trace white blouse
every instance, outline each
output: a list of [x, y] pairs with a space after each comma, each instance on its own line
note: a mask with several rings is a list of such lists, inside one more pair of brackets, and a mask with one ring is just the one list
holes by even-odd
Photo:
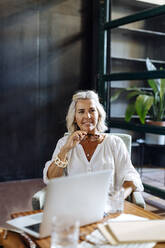
[[[68, 159], [67, 174], [70, 175], [81, 174], [79, 173], [89, 172], [107, 169], [111, 169], [112, 171], [111, 178], [112, 182], [111, 182], [114, 188], [119, 188], [123, 185], [124, 181], [132, 181], [136, 187], [136, 190], [143, 191], [143, 186], [140, 177], [138, 173], [133, 166], [130, 159], [130, 156], [124, 143], [121, 138], [114, 135], [105, 134], [105, 137], [102, 143], [97, 146], [95, 151], [90, 161], [88, 161], [83, 148], [81, 144], [76, 145], [73, 149], [69, 151], [68, 155]], [[45, 163], [45, 167], [43, 171], [43, 177], [44, 183], [48, 183], [49, 179], [47, 177], [47, 172], [50, 165], [55, 157], [60, 151], [61, 147], [65, 144], [68, 137], [68, 135], [59, 140], [56, 147], [51, 160]]]

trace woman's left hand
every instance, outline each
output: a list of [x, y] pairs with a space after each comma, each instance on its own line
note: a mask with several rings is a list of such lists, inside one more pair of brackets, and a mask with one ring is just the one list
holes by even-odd
[[132, 181], [126, 181], [123, 183], [124, 193], [124, 199], [126, 199], [136, 188]]

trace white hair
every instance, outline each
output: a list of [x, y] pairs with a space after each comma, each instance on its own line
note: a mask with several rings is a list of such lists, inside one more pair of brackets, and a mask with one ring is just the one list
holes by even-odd
[[77, 104], [78, 100], [85, 99], [90, 99], [94, 100], [97, 109], [99, 114], [99, 117], [97, 125], [97, 129], [99, 132], [103, 132], [107, 130], [107, 127], [105, 123], [106, 115], [105, 111], [102, 105], [99, 101], [99, 99], [98, 94], [91, 90], [87, 90], [89, 91], [80, 91], [73, 95], [71, 104], [70, 104], [66, 118], [67, 128], [69, 133], [71, 133], [79, 129], [79, 128], [75, 122], [76, 102]]

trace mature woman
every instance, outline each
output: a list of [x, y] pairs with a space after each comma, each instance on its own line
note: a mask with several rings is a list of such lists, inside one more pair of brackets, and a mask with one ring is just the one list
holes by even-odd
[[105, 112], [99, 101], [98, 95], [93, 91], [82, 91], [74, 94], [70, 105], [66, 119], [67, 122], [68, 134], [61, 138], [58, 142], [51, 160], [46, 163], [44, 170], [44, 182], [47, 183], [50, 178], [59, 177], [63, 175], [72, 175], [92, 171], [108, 169], [112, 169], [112, 175], [111, 182], [115, 189], [119, 188], [123, 186], [125, 190], [125, 198], [134, 190], [142, 191], [143, 187], [139, 175], [134, 168], [132, 164], [126, 147], [121, 139], [116, 136], [103, 133], [107, 128], [105, 124]]

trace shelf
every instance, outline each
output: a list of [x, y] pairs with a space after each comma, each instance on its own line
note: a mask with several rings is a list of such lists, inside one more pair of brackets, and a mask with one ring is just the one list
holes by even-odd
[[[165, 37], [164, 28], [165, 4], [165, 0], [161, 0], [163, 5], [161, 7], [158, 3], [158, 0], [154, 0], [154, 3], [146, 2], [143, 0], [112, 0], [105, 3], [110, 3], [110, 5], [103, 5], [104, 1], [100, 1], [101, 4], [99, 28], [100, 35], [99, 40], [99, 64], [97, 74], [99, 96], [103, 99], [103, 103], [107, 113], [108, 121], [108, 127], [134, 131], [132, 133], [136, 135], [134, 132], [145, 133], [149, 133], [165, 135], [165, 127], [161, 127], [144, 124], [146, 125], [140, 124], [139, 117], [135, 115], [128, 124], [125, 120], [124, 122], [123, 110], [125, 110], [126, 104], [126, 98], [124, 98], [115, 107], [114, 111], [111, 110], [110, 97], [112, 93], [111, 90], [112, 82], [113, 80], [113, 88], [116, 88], [114, 83], [119, 84], [127, 83], [127, 81], [131, 81], [129, 84], [139, 82], [143, 84], [143, 80], [161, 78], [165, 78], [165, 70], [148, 71], [144, 69], [146, 60], [146, 54], [150, 54], [148, 57], [164, 59], [163, 54], [164, 42], [163, 38]], [[160, 193], [158, 189], [145, 184], [144, 187], [147, 192], [153, 193], [164, 198], [164, 191]], [[151, 60], [153, 63], [164, 67], [165, 61], [157, 60]], [[129, 54], [138, 56], [141, 58], [131, 58]], [[121, 117], [112, 117], [111, 114], [114, 116], [118, 114]], [[110, 19], [111, 16], [115, 16], [113, 20]], [[111, 40], [114, 37], [114, 45]], [[151, 31], [151, 29], [157, 30], [159, 31]], [[113, 51], [114, 56], [112, 56], [111, 51]], [[116, 72], [112, 73], [112, 68]], [[135, 68], [137, 72], [132, 72]], [[118, 51], [119, 46], [124, 46], [119, 49]], [[121, 70], [126, 72], [117, 72]], [[112, 44], [113, 46], [113, 50], [111, 50]], [[122, 53], [124, 57], [120, 57]], [[134, 49], [137, 49], [134, 54]], [[161, 24], [159, 18], [160, 16]], [[127, 26], [127, 24], [132, 24]]]
[[[127, 86], [125, 87], [123, 86], [119, 86], [117, 85], [113, 86], [115, 85], [111, 86], [111, 89], [116, 90], [123, 89], [124, 91], [126, 87], [127, 88]], [[146, 88], [144, 87], [135, 87], [138, 88], [140, 90], [145, 90], [146, 92], [146, 90], [150, 91], [152, 89], [147, 87]], [[128, 86], [130, 89], [131, 87], [133, 91], [133, 86]], [[134, 84], [134, 86], [135, 86], [135, 85]]]
[[[112, 56], [111, 58], [114, 60], [119, 60], [136, 63], [146, 63], [146, 59], [138, 58], [124, 57]], [[151, 62], [155, 64], [165, 64], [165, 61], [157, 60], [155, 60], [151, 59]]]
[[160, 188], [158, 188], [154, 186], [144, 183], [143, 182], [144, 190], [144, 191], [152, 195], [159, 197], [163, 199], [165, 199], [165, 190]]
[[157, 7], [142, 11], [138, 12], [139, 13], [134, 14], [124, 17], [119, 18], [106, 23], [105, 24], [104, 26], [105, 30], [116, 28], [123, 25], [139, 21], [150, 18], [163, 15], [165, 14], [165, 5], [163, 5], [158, 7]]
[[140, 36], [138, 35], [140, 35], [151, 36], [157, 38], [163, 38], [165, 37], [165, 33], [161, 32], [148, 30], [135, 28], [129, 28], [119, 27], [115, 29], [114, 28], [113, 32], [117, 32], [117, 31], [123, 34], [128, 34], [129, 31], [132, 34]]
[[139, 80], [150, 79], [165, 78], [165, 70], [158, 70], [154, 71], [150, 71], [138, 72], [130, 73], [126, 72], [122, 73], [113, 73], [101, 76], [102, 75], [99, 75], [101, 79], [105, 81], [109, 81], [132, 80]]
[[[145, 66], [146, 60], [146, 53], [150, 53], [152, 54], [151, 58], [159, 58], [159, 60], [153, 59], [151, 60], [153, 64], [158, 65], [157, 67], [165, 67], [165, 61], [163, 57], [163, 43], [165, 35], [163, 24], [158, 31], [153, 31], [150, 29], [156, 30], [157, 25], [160, 22], [153, 22], [153, 17], [162, 17], [161, 21], [164, 19], [165, 11], [165, 4], [161, 6], [160, 5], [152, 4], [135, 0], [132, 1], [128, 0], [114, 0], [111, 8], [112, 12], [114, 6], [114, 16], [117, 17], [110, 21], [109, 16], [102, 15], [104, 8], [102, 8], [100, 23], [100, 28], [101, 32], [99, 58], [101, 62], [100, 65], [100, 69], [98, 73], [98, 90], [103, 101], [104, 106], [108, 114], [112, 114], [111, 107], [109, 100], [110, 95], [112, 94], [110, 88], [120, 88], [117, 84], [125, 83], [132, 84], [134, 80], [134, 85], [140, 83], [138, 87], [141, 88], [145, 88], [143, 82], [145, 80], [152, 79], [165, 78], [165, 69], [161, 70], [157, 70], [147, 71]], [[165, 136], [165, 127], [161, 127], [148, 125], [144, 125], [140, 124], [139, 118], [135, 118], [128, 123], [124, 121], [123, 111], [126, 104], [124, 96], [123, 99], [114, 107], [119, 109], [118, 115], [121, 117], [113, 117], [118, 114], [113, 113], [113, 116], [108, 116], [109, 120], [108, 124], [109, 128], [116, 128], [130, 130], [145, 133], [161, 134]], [[145, 23], [136, 23], [135, 22], [147, 20]], [[116, 50], [119, 45], [123, 46], [120, 50]], [[137, 57], [130, 57], [131, 52]], [[114, 35], [114, 44], [112, 44], [113, 33]], [[124, 46], [127, 41], [127, 45], [124, 51]], [[111, 46], [114, 45], [113, 49], [111, 54]], [[132, 26], [124, 26], [127, 24], [132, 24]], [[158, 48], [161, 53], [156, 53]], [[156, 41], [160, 42], [160, 48]], [[120, 107], [123, 102], [123, 105], [120, 112]], [[109, 30], [110, 35], [107, 34], [107, 30]], [[124, 72], [118, 72], [123, 69]], [[124, 88], [122, 84], [120, 89]], [[134, 49], [138, 49], [133, 53]], [[124, 18], [119, 16], [124, 15]], [[106, 92], [107, 88], [110, 91]], [[117, 36], [118, 33], [121, 37]], [[120, 56], [122, 52], [123, 56]], [[134, 73], [134, 69], [136, 69]]]
[[[117, 86], [111, 86], [111, 89], [117, 89], [115, 90], [123, 89], [123, 90], [127, 87], [121, 86], [115, 85]], [[152, 89], [148, 87], [136, 87], [137, 89], [147, 91], [151, 91]], [[134, 88], [132, 86], [129, 86], [130, 89], [131, 87]], [[134, 86], [135, 86], [135, 85], [134, 84]], [[132, 88], [132, 90], [133, 90], [133, 89]]]
[[164, 4], [164, 0], [136, 0], [136, 3], [140, 3], [138, 2], [145, 4], [149, 4], [153, 6], [153, 5], [156, 6], [163, 5]]
[[[124, 121], [125, 119], [125, 115], [124, 114], [119, 116], [112, 115], [111, 118], [113, 120], [117, 120]], [[134, 121], [134, 122], [138, 122], [139, 118], [137, 115], [133, 115], [132, 118]]]
[[112, 119], [111, 117], [110, 122], [110, 128], [117, 128], [122, 129], [120, 128], [127, 130], [131, 130], [144, 133], [152, 133], [156, 134], [165, 135], [165, 127], [161, 127], [150, 125], [145, 124], [145, 125], [137, 123], [132, 121], [128, 123], [123, 120], [119, 119], [120, 118], [116, 119]]
[[[129, 4], [129, 6], [135, 7], [135, 6], [142, 9], [145, 8], [149, 8], [153, 7], [160, 6], [160, 4], [148, 2], [144, 1], [146, 2], [142, 1], [136, 0], [129, 1], [131, 0], [118, 0], [117, 3], [118, 4], [122, 5], [125, 4]], [[157, 0], [154, 2], [158, 2]], [[165, 0], [161, 0], [162, 2]], [[161, 4], [162, 6], [163, 4], [163, 3]]]

